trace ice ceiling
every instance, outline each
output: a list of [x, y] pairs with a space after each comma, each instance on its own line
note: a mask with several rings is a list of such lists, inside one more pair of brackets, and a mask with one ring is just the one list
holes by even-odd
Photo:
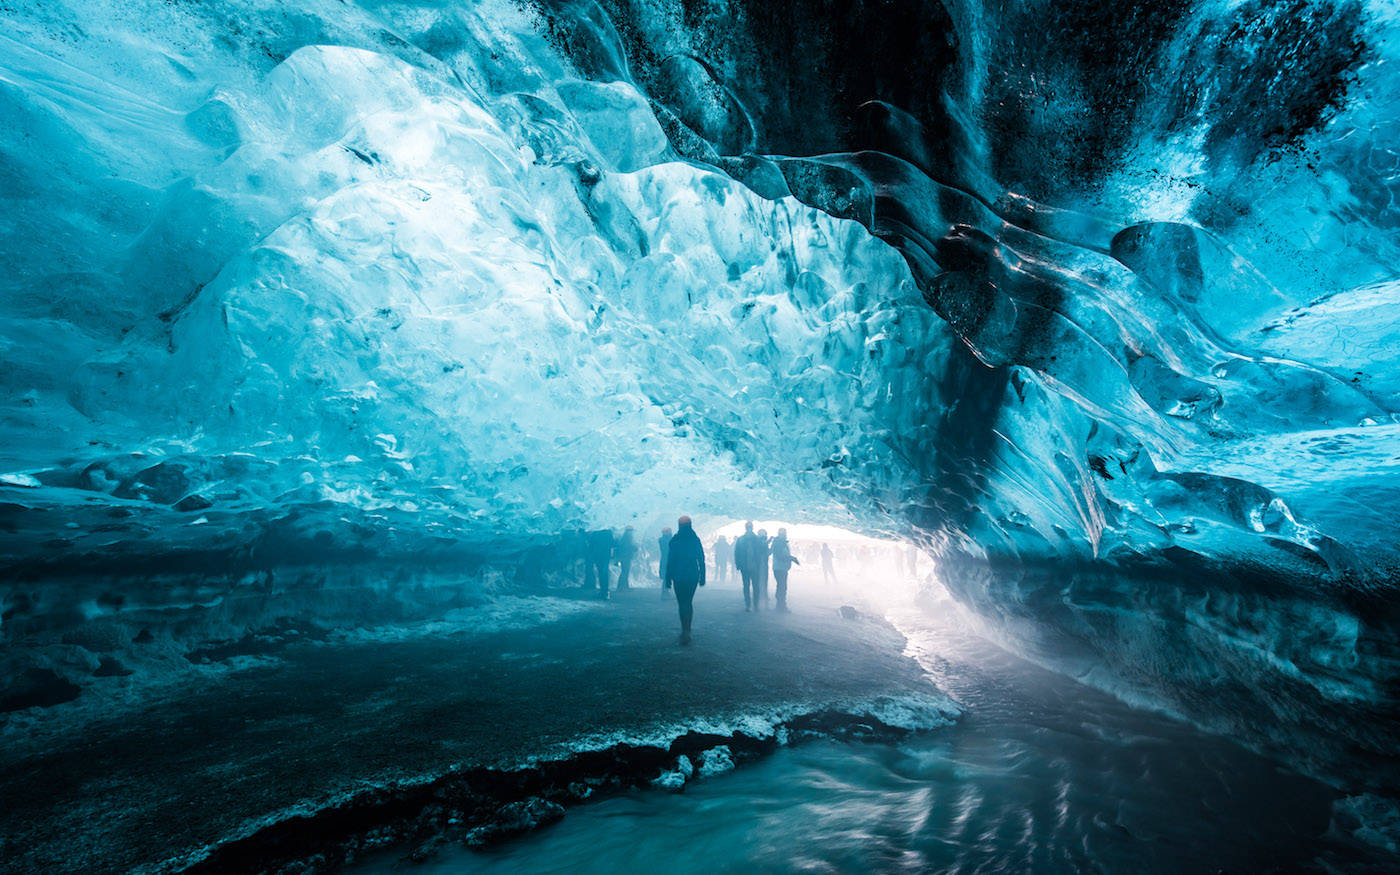
[[1396, 524], [1400, 519], [1400, 150], [1395, 7], [1383, 2], [930, 3], [913, 0], [400, 3], [364, 1], [57, 2], [0, 8], [0, 349], [0, 555], [18, 578], [478, 552], [582, 526], [648, 524], [676, 511], [826, 521], [914, 538], [942, 556], [953, 591], [1032, 650], [1108, 664], [1116, 678], [1198, 716], [1222, 693], [1244, 700], [1225, 724], [1277, 739], [1270, 725], [1323, 725], [1352, 756], [1393, 750]]

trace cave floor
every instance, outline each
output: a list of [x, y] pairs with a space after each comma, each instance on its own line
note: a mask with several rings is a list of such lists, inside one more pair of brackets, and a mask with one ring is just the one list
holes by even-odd
[[15, 872], [86, 872], [177, 869], [205, 848], [297, 812], [314, 811], [372, 786], [432, 778], [465, 766], [509, 767], [536, 758], [559, 758], [580, 747], [603, 747], [637, 734], [786, 707], [931, 691], [930, 683], [915, 662], [902, 654], [904, 639], [880, 619], [842, 619], [833, 600], [811, 605], [795, 598], [793, 614], [747, 614], [738, 590], [710, 586], [696, 596], [695, 641], [680, 648], [674, 600], [651, 588], [635, 589], [544, 624], [502, 631], [413, 634], [373, 641], [297, 644], [254, 666], [230, 672], [204, 687], [183, 690], [64, 729], [63, 705], [50, 710], [54, 726], [0, 752], [0, 859]]

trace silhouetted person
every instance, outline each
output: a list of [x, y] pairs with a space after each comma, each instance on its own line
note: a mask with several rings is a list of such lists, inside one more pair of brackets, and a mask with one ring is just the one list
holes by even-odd
[[715, 543], [713, 550], [717, 578], [720, 583], [726, 583], [729, 567], [734, 557], [734, 547], [721, 535]]
[[734, 561], [741, 578], [746, 610], [757, 610], [759, 606], [756, 576], [756, 563], [758, 536], [753, 532], [753, 522], [745, 522], [745, 533], [736, 539], [734, 547]]
[[663, 590], [667, 588], [665, 582], [669, 553], [670, 545], [673, 539], [672, 530], [668, 527], [664, 527], [661, 535], [658, 539], [658, 543], [660, 554], [660, 559], [658, 575], [663, 581]]
[[790, 569], [793, 564], [801, 564], [797, 558], [792, 555], [785, 528], [780, 528], [772, 543], [771, 551], [772, 563], [772, 569], [776, 587], [776, 609], [782, 612], [787, 612], [786, 598], [788, 577]]
[[833, 552], [827, 543], [823, 543], [821, 547], [821, 561], [824, 583], [829, 586], [837, 583], [833, 565]]
[[770, 542], [765, 528], [758, 531], [752, 554], [755, 566], [756, 592], [761, 595], [763, 605], [766, 609], [768, 602], [769, 565], [770, 549]]
[[618, 540], [614, 548], [614, 554], [620, 565], [620, 570], [617, 585], [619, 591], [629, 589], [630, 571], [632, 563], [637, 553], [638, 548], [634, 538], [634, 530], [633, 526], [627, 526]]
[[610, 584], [609, 579], [609, 567], [613, 551], [613, 536], [611, 530], [599, 530], [589, 534], [588, 559], [589, 577], [593, 578], [596, 574], [596, 585], [601, 599], [607, 599]]
[[690, 632], [693, 615], [693, 600], [697, 587], [705, 586], [706, 562], [703, 547], [692, 526], [689, 516], [681, 516], [678, 520], [678, 530], [670, 541], [663, 587], [674, 587], [678, 606], [681, 629], [680, 644], [690, 644]]
[[578, 572], [578, 563], [582, 562], [583, 568], [584, 586], [590, 588], [595, 586], [592, 569], [588, 559], [588, 545], [589, 533], [583, 529], [576, 529], [566, 535], [563, 546], [561, 549], [565, 572], [569, 577]]

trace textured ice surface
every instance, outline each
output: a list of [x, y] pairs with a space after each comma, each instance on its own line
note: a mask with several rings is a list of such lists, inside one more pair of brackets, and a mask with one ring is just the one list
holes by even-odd
[[[405, 552], [668, 515], [679, 505], [704, 513], [764, 504], [835, 512], [839, 504], [818, 491], [821, 463], [869, 442], [868, 468], [892, 468], [897, 457], [878, 438], [919, 419], [920, 407], [890, 404], [886, 363], [946, 347], [898, 255], [863, 229], [788, 200], [770, 202], [715, 171], [667, 161], [666, 139], [635, 88], [570, 79], [515, 9], [476, 9], [494, 50], [525, 55], [492, 90], [414, 51], [304, 45], [258, 76], [212, 46], [187, 46], [180, 69], [128, 70], [117, 95], [80, 89], [53, 108], [38, 93], [74, 59], [100, 71], [126, 56], [76, 58], [45, 29], [30, 35], [45, 51], [16, 46], [15, 92], [51, 126], [64, 155], [84, 141], [78, 123], [104, 128], [122, 158], [147, 148], [142, 170], [168, 184], [146, 192], [142, 215], [116, 217], [91, 185], [115, 173], [112, 160], [74, 161], [67, 174], [31, 173], [21, 240], [73, 237], [59, 252], [23, 250], [7, 323], [12, 357], [3, 466], [18, 486], [7, 554], [48, 562], [201, 549], [269, 549], [268, 541]], [[138, 89], [143, 105], [160, 99], [162, 128], [117, 131], [119, 105]], [[35, 527], [48, 513], [79, 524], [41, 544]], [[219, 119], [217, 149], [189, 141], [208, 117]], [[142, 12], [149, 28], [185, 21], [163, 7]]]
[[[1393, 750], [1396, 615], [1394, 522], [1400, 518], [1400, 362], [1396, 358], [1397, 18], [1387, 3], [923, 4], [659, 3], [400, 4], [239, 0], [213, 4], [56, 2], [0, 9], [0, 257], [0, 556], [22, 581], [101, 572], [199, 574], [377, 556], [508, 561], [574, 527], [656, 523], [676, 512], [814, 519], [910, 535], [945, 557], [953, 591], [1004, 631], [1097, 682], [1174, 698], [1173, 707], [1267, 737], [1323, 714], [1332, 736], [1373, 756]], [[4, 590], [4, 634], [29, 640], [124, 610], [120, 594], [80, 602], [30, 582]]]
[[1346, 797], [1334, 803], [1334, 827], [1351, 834], [1362, 841], [1393, 854], [1400, 852], [1400, 811], [1393, 800], [1383, 799], [1370, 793], [1357, 796]]
[[949, 725], [962, 714], [962, 707], [935, 689], [925, 693], [914, 693], [897, 696], [882, 695], [845, 701], [796, 701], [762, 710], [722, 711], [712, 715], [688, 717], [682, 722], [603, 732], [571, 740], [564, 752], [568, 754], [605, 749], [618, 744], [631, 744], [667, 747], [672, 740], [688, 732], [719, 736], [744, 735], [754, 739], [776, 739], [779, 744], [787, 744], [789, 729], [787, 724], [795, 720], [828, 712], [871, 719], [895, 731], [919, 731]]

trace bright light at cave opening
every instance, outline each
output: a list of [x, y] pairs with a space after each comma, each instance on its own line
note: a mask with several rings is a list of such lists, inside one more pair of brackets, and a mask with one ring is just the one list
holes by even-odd
[[[854, 601], [868, 599], [876, 602], [907, 601], [919, 587], [941, 587], [936, 581], [933, 559], [907, 540], [870, 537], [836, 526], [767, 520], [753, 520], [755, 532], [765, 531], [770, 539], [785, 528], [792, 553], [802, 563], [791, 570], [793, 584], [808, 584], [831, 595]], [[735, 520], [718, 526], [702, 536], [709, 547], [721, 536], [731, 541], [744, 534], [746, 520]], [[830, 549], [830, 557], [824, 557], [823, 545]]]

